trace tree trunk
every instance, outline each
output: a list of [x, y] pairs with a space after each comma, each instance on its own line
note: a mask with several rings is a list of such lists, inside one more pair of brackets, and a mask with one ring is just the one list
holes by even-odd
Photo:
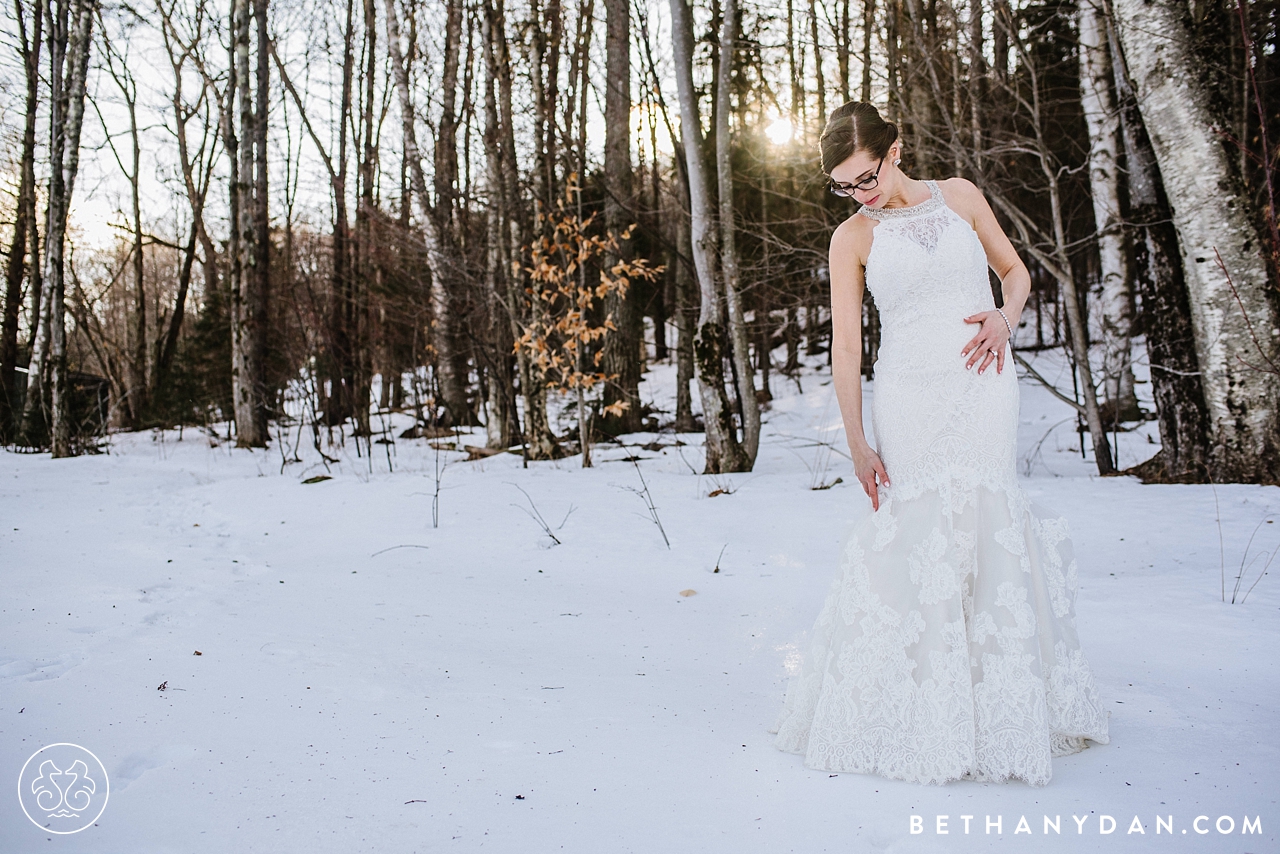
[[1112, 75], [1104, 11], [1086, 2], [1079, 9], [1079, 48], [1082, 107], [1090, 138], [1089, 164], [1091, 189], [1100, 263], [1102, 324], [1104, 340], [1103, 375], [1105, 422], [1137, 420], [1141, 417], [1134, 389], [1134, 376], [1131, 363], [1131, 328], [1134, 305], [1120, 203], [1120, 180], [1117, 154], [1119, 131], [1119, 118], [1112, 92]]
[[127, 165], [112, 136], [108, 135], [107, 144], [130, 188], [132, 244], [129, 259], [132, 270], [132, 299], [126, 294], [125, 302], [126, 310], [131, 316], [125, 321], [124, 375], [121, 382], [113, 381], [112, 387], [119, 404], [111, 407], [123, 429], [139, 430], [149, 416], [149, 400], [154, 374], [150, 368], [151, 350], [149, 345], [147, 299], [145, 276], [145, 244], [141, 210], [141, 143], [137, 109], [138, 105], [137, 84], [125, 53], [120, 53], [105, 32], [101, 35], [106, 71], [118, 89], [128, 115], [130, 148]]
[[[354, 45], [354, 0], [345, 2], [346, 17], [343, 33], [342, 85], [338, 110], [337, 166], [329, 164], [334, 210], [330, 295], [326, 314], [328, 338], [326, 345], [329, 356], [327, 367], [332, 391], [325, 403], [326, 421], [329, 427], [340, 425], [355, 414], [356, 403], [355, 382], [355, 334], [354, 313], [356, 278], [351, 250], [354, 242], [347, 202], [348, 164], [347, 152], [353, 100], [355, 50]], [[303, 109], [300, 99], [296, 98], [301, 113]]]
[[457, 135], [458, 119], [456, 104], [463, 6], [461, 0], [447, 0], [444, 38], [443, 73], [440, 85], [441, 113], [436, 137], [434, 183], [436, 193], [433, 207], [438, 245], [438, 263], [432, 266], [433, 288], [431, 292], [433, 309], [437, 319], [435, 338], [442, 359], [449, 358], [449, 365], [440, 371], [441, 391], [452, 424], [473, 425], [477, 421], [467, 398], [466, 380], [468, 368], [464, 352], [457, 346], [462, 321], [458, 316], [458, 265], [452, 260], [460, 257], [456, 228], [458, 165]]
[[818, 296], [818, 288], [813, 287], [811, 281], [805, 291], [805, 322], [804, 326], [805, 348], [806, 355], [814, 356], [823, 352], [823, 346], [824, 330], [821, 315], [822, 311]]
[[[1017, 37], [1013, 43], [1028, 77], [1027, 96], [1017, 96], [1026, 111], [1031, 134], [1023, 144], [1033, 152], [1047, 191], [1051, 233], [1040, 233], [1041, 241], [1031, 239], [1031, 230], [1039, 230], [1019, 207], [1001, 194], [991, 193], [992, 197], [1019, 230], [1025, 248], [1057, 282], [1065, 304], [1070, 337], [1071, 355], [1078, 373], [1085, 417], [1095, 455], [1095, 463], [1100, 474], [1105, 476], [1116, 472], [1106, 428], [1102, 421], [1089, 356], [1086, 304], [1077, 287], [1069, 251], [1061, 183], [1062, 169], [1048, 138], [1047, 126], [1049, 117], [1041, 96], [1042, 88], [1038, 67], [1025, 42]], [[1000, 12], [1002, 27], [1012, 27], [1011, 11], [1002, 5]], [[1041, 247], [1047, 241], [1049, 248]]]
[[270, 236], [268, 194], [269, 177], [267, 148], [269, 123], [270, 83], [270, 46], [267, 17], [269, 0], [252, 0], [257, 33], [256, 102], [253, 133], [255, 163], [253, 225], [255, 233], [255, 252], [253, 286], [245, 302], [250, 323], [248, 344], [252, 348], [254, 401], [256, 407], [255, 424], [262, 446], [266, 445], [269, 418], [273, 410], [267, 379], [267, 315], [270, 286]]
[[[317, 370], [318, 402], [328, 426], [337, 426], [356, 413], [357, 389], [355, 364], [357, 284], [352, 264], [353, 242], [347, 206], [348, 131], [351, 126], [354, 70], [354, 0], [347, 0], [343, 42], [342, 82], [337, 121], [337, 163], [309, 120], [306, 105], [277, 54], [275, 60], [282, 83], [294, 102], [300, 117], [329, 175], [334, 208], [329, 292], [323, 318], [325, 356]], [[239, 253], [233, 249], [239, 244], [235, 232], [228, 250], [233, 281], [230, 292], [235, 295]], [[237, 186], [238, 165], [233, 155], [231, 166], [233, 178], [232, 185]], [[237, 143], [230, 134], [226, 147], [232, 151]], [[233, 203], [239, 198], [233, 193]]]
[[799, 305], [793, 302], [786, 307], [786, 324], [784, 328], [784, 339], [786, 346], [786, 357], [782, 371], [792, 377], [799, 368], [800, 338]]
[[[604, 174], [606, 183], [604, 205], [606, 229], [618, 234], [632, 221], [632, 167], [630, 155], [631, 123], [630, 25], [629, 0], [606, 0], [606, 49]], [[612, 290], [604, 299], [604, 309], [618, 328], [604, 339], [602, 370], [618, 376], [604, 385], [603, 406], [624, 402], [627, 406], [619, 416], [602, 414], [599, 424], [601, 432], [613, 436], [640, 431], [642, 423], [641, 402], [638, 389], [641, 365], [635, 354], [640, 349], [643, 326], [638, 296], [634, 283], [625, 295]], [[631, 246], [628, 240], [619, 242], [619, 251], [604, 258], [605, 269], [631, 258]]]
[[873, 60], [872, 55], [873, 41], [875, 33], [875, 0], [863, 0], [863, 39], [861, 63], [862, 67], [862, 72], [860, 92], [860, 99], [866, 102], [871, 102], [871, 88], [872, 76], [871, 72]]
[[[513, 115], [513, 82], [503, 0], [493, 0], [484, 6], [484, 25], [486, 29], [486, 61], [488, 72], [496, 82], [497, 100], [494, 112], [497, 134], [494, 149], [498, 156], [498, 163], [503, 237], [502, 244], [506, 308], [513, 342], [521, 333], [526, 307], [520, 278], [522, 274], [517, 253], [524, 242], [525, 222], [518, 177]], [[526, 459], [555, 459], [561, 454], [547, 417], [545, 377], [524, 348], [519, 348], [515, 355], [521, 393], [525, 403], [523, 434]]]
[[185, 307], [192, 275], [196, 251], [198, 227], [193, 225], [187, 246], [183, 250], [182, 263], [179, 273], [178, 286], [172, 314], [162, 336], [157, 342], [155, 358], [148, 398], [153, 400], [164, 391], [176, 353], [178, 341], [185, 314]]
[[795, 0], [787, 0], [787, 23], [786, 40], [790, 97], [788, 103], [789, 115], [794, 128], [801, 129], [805, 128], [805, 105], [802, 61], [803, 51], [798, 59], [796, 47], [797, 42]]
[[40, 279], [49, 287], [33, 295], [28, 374], [19, 434], [24, 443], [33, 446], [47, 444], [50, 424], [49, 401], [50, 353], [55, 313], [53, 307], [53, 281], [48, 274], [56, 234], [57, 267], [61, 268], [65, 224], [59, 228], [57, 221], [65, 222], [65, 214], [58, 209], [66, 204], [63, 165], [66, 138], [64, 133], [66, 108], [65, 87], [67, 40], [68, 0], [64, 0], [55, 6], [46, 6], [49, 54], [50, 126], [49, 157], [51, 165], [46, 213], [46, 248]]
[[693, 255], [688, 217], [683, 212], [688, 206], [688, 191], [682, 170], [677, 170], [676, 181], [681, 206], [676, 215], [676, 250], [674, 257], [674, 286], [676, 297], [677, 342], [676, 346], [677, 378], [675, 425], [676, 432], [695, 432], [690, 386], [695, 374], [693, 341], [695, 334], [694, 309], [694, 272], [690, 265]]
[[820, 35], [816, 0], [809, 0], [810, 38], [813, 46], [815, 91], [817, 96], [818, 119], [817, 132], [820, 134], [828, 119], [825, 96], [826, 86], [823, 73]]
[[982, 151], [985, 145], [984, 141], [982, 113], [987, 101], [985, 81], [986, 73], [984, 46], [984, 11], [982, 2], [972, 2], [968, 11], [969, 35], [969, 73], [968, 91], [970, 106], [970, 144], [973, 155], [973, 177], [980, 186], [984, 183]]
[[388, 48], [400, 105], [405, 156], [408, 161], [413, 194], [420, 208], [431, 280], [431, 299], [436, 326], [432, 341], [436, 351], [437, 367], [442, 397], [454, 423], [470, 424], [473, 419], [466, 401], [463, 378], [456, 374], [452, 337], [448, 334], [453, 322], [450, 316], [450, 302], [444, 289], [448, 277], [449, 261], [442, 247], [437, 215], [429, 196], [416, 137], [415, 112], [409, 89], [408, 72], [403, 55], [396, 0], [385, 0], [388, 34]]
[[[203, 266], [205, 300], [211, 300], [218, 286], [217, 252], [206, 230], [203, 211], [215, 162], [214, 146], [202, 145], [198, 151], [198, 162], [193, 162], [187, 134], [188, 120], [199, 114], [203, 100], [190, 109], [184, 101], [182, 80], [188, 56], [171, 38], [171, 23], [164, 5], [158, 4], [157, 9], [162, 21], [161, 32], [174, 76], [174, 86], [171, 100], [180, 169], [187, 198], [192, 214], [192, 232], [184, 252], [174, 310], [163, 338], [158, 344], [155, 365], [151, 380], [151, 397], [164, 394], [177, 349], [198, 244], [204, 252]], [[211, 121], [207, 112], [200, 116], [206, 122]]]
[[[654, 360], [658, 362], [666, 362], [669, 357], [669, 347], [667, 337], [668, 307], [667, 298], [667, 290], [663, 282], [654, 282], [651, 286], [648, 311], [646, 316], [652, 321], [654, 332]], [[642, 343], [642, 353], [644, 347]]]
[[50, 78], [50, 180], [47, 206], [46, 247], [43, 278], [46, 286], [28, 377], [28, 392], [24, 407], [23, 432], [29, 437], [44, 426], [37, 421], [44, 409], [44, 383], [48, 384], [50, 441], [54, 458], [66, 457], [72, 453], [65, 339], [65, 302], [64, 255], [67, 220], [78, 167], [94, 4], [88, 0], [65, 0], [49, 11], [51, 73]]
[[486, 215], [487, 223], [488, 245], [486, 252], [486, 277], [489, 283], [488, 300], [489, 332], [491, 357], [485, 371], [488, 412], [486, 423], [486, 447], [509, 449], [514, 443], [519, 427], [515, 409], [514, 380], [510, 362], [513, 343], [510, 327], [502, 301], [506, 271], [502, 267], [500, 207], [494, 198]]
[[[45, 278], [53, 285], [50, 299], [53, 304], [50, 351], [51, 366], [52, 458], [71, 456], [71, 406], [65, 337], [64, 306], [65, 285], [64, 248], [67, 221], [78, 168], [87, 83], [87, 73], [92, 42], [91, 35], [95, 4], [89, 0], [79, 0], [71, 5], [71, 17], [67, 46], [66, 112], [64, 162], [58, 165], [64, 175], [57, 223], [49, 223], [50, 244], [47, 248]], [[51, 187], [50, 200], [54, 194]], [[56, 239], [57, 247], [51, 244]]]
[[1119, 36], [1172, 211], [1182, 253], [1197, 352], [1213, 441], [1209, 463], [1213, 481], [1277, 482], [1280, 478], [1280, 378], [1276, 320], [1266, 294], [1270, 284], [1262, 240], [1252, 222], [1249, 199], [1244, 193], [1216, 129], [1210, 91], [1199, 74], [1198, 61], [1191, 52], [1183, 8], [1169, 1], [1115, 0]]
[[934, 86], [936, 74], [935, 63], [941, 57], [934, 39], [935, 28], [928, 25], [936, 7], [923, 8], [920, 0], [904, 0], [903, 5], [907, 14], [905, 22], [910, 29], [909, 38], [904, 39], [904, 51], [899, 60], [905, 78], [902, 82], [905, 108], [904, 150], [903, 159], [909, 163], [914, 173], [929, 174], [944, 166], [945, 160], [939, 155], [938, 142], [946, 136], [943, 124], [945, 96], [940, 86]]
[[[542, 9], [541, 0], [531, 0], [528, 24], [530, 33], [528, 59], [534, 102], [533, 121], [535, 148], [534, 195], [542, 210], [548, 213], [553, 210], [558, 192], [556, 176], [557, 152], [558, 148], [555, 109], [558, 97], [560, 51], [563, 24], [560, 0], [548, 0], [546, 8]], [[543, 28], [545, 24], [550, 24], [550, 32]]]
[[355, 274], [353, 278], [351, 316], [353, 393], [356, 435], [368, 438], [372, 435], [371, 414], [373, 366], [373, 337], [369, 295], [379, 276], [375, 229], [376, 208], [375, 187], [378, 159], [375, 120], [379, 104], [375, 87], [377, 79], [377, 9], [375, 0], [362, 0], [364, 41], [361, 50], [365, 63], [362, 74], [364, 86], [359, 101], [359, 139], [361, 150], [357, 171], [357, 200], [353, 261]]
[[38, 234], [36, 219], [34, 162], [38, 100], [40, 56], [45, 8], [44, 0], [36, 0], [31, 19], [31, 34], [28, 38], [25, 13], [19, 0], [15, 5], [26, 84], [26, 103], [19, 186], [14, 231], [5, 277], [5, 306], [2, 331], [0, 335], [0, 442], [10, 442], [16, 428], [17, 404], [16, 369], [18, 357], [17, 339], [22, 301], [22, 283], [24, 276], [29, 276], [32, 285], [29, 289], [34, 299], [38, 298], [39, 265]]
[[263, 416], [261, 377], [261, 338], [265, 332], [255, 310], [260, 298], [262, 284], [266, 271], [259, 266], [258, 230], [255, 222], [257, 211], [254, 189], [257, 135], [256, 122], [267, 118], [255, 116], [252, 81], [250, 74], [250, 0], [234, 0], [233, 13], [234, 76], [240, 123], [238, 161], [233, 192], [236, 197], [234, 228], [237, 232], [237, 276], [233, 277], [230, 321], [232, 332], [232, 374], [237, 448], [266, 447], [267, 426]]
[[[850, 0], [837, 0], [835, 14], [835, 19], [832, 23], [836, 50], [837, 65], [839, 77], [841, 101], [843, 103], [850, 100], [851, 87], [850, 80], [850, 45], [851, 41], [850, 18]], [[726, 0], [726, 6], [737, 1], [735, 0]], [[729, 13], [726, 8], [726, 18]]]
[[703, 411], [706, 440], [705, 474], [747, 470], [749, 465], [736, 436], [736, 431], [725, 390], [720, 299], [715, 280], [715, 243], [709, 187], [704, 164], [704, 141], [692, 71], [693, 37], [691, 16], [686, 0], [670, 0], [674, 60], [681, 110], [681, 132], [689, 183], [691, 239], [695, 270], [701, 296], [698, 330], [694, 342], [694, 356]]
[[[140, 173], [141, 148], [136, 111], [136, 91], [131, 92], [121, 85], [130, 117], [130, 130], [132, 169], [128, 176], [131, 187], [131, 194], [134, 244], [132, 251], [132, 260], [134, 284], [134, 322], [130, 329], [129, 378], [126, 406], [132, 427], [136, 429], [143, 426], [148, 406], [148, 342], [147, 299], [144, 277], [145, 266], [143, 229], [141, 217]], [[126, 68], [124, 80], [131, 83]]]
[[[562, 7], [559, 0], [549, 0], [544, 10], [540, 0], [533, 0], [527, 22], [530, 33], [527, 55], [533, 98], [534, 163], [533, 190], [535, 212], [548, 215], [554, 210], [559, 188], [556, 171], [558, 146], [555, 110], [559, 88], [559, 65], [563, 27]], [[547, 384], [542, 372], [531, 359], [526, 359], [521, 365], [521, 386], [526, 390], [526, 414], [525, 419], [528, 455], [535, 459], [551, 459], [561, 454], [551, 430], [546, 411]], [[543, 308], [536, 302], [522, 307], [522, 312], [541, 313]], [[528, 230], [532, 233], [545, 226], [535, 218], [535, 224]], [[504, 92], [504, 109], [509, 111], [509, 103]], [[514, 162], [514, 152], [509, 158]]]
[[1142, 324], [1145, 335], [1161, 440], [1159, 480], [1204, 482], [1208, 474], [1208, 417], [1191, 322], [1191, 313], [1176, 232], [1164, 193], [1160, 173], [1139, 109], [1111, 15], [1107, 17], [1108, 39], [1119, 106], [1124, 147], [1128, 210], [1133, 235], [1135, 276], [1142, 305]]
[[520, 429], [515, 394], [515, 377], [511, 363], [514, 344], [512, 319], [506, 301], [508, 279], [512, 276], [510, 250], [504, 226], [507, 209], [502, 146], [503, 125], [498, 106], [499, 71], [494, 43], [493, 19], [501, 10], [487, 7], [481, 17], [482, 37], [486, 73], [483, 86], [485, 115], [484, 140], [486, 160], [485, 183], [489, 197], [486, 219], [488, 245], [486, 252], [486, 276], [489, 284], [488, 305], [491, 363], [486, 365], [488, 416], [486, 424], [487, 448], [511, 448]]
[[878, 357], [878, 349], [881, 338], [881, 324], [877, 306], [871, 297], [869, 289], [865, 289], [862, 307], [862, 350], [861, 371], [863, 377], [868, 380], [874, 380], [874, 367]]
[[[723, 19], [720, 37], [720, 71], [717, 82], [716, 155], [719, 196], [721, 264], [728, 313], [735, 378], [742, 411], [742, 448], [745, 458], [745, 470], [750, 470], [757, 455], [760, 430], [760, 414], [754, 386], [754, 373], [751, 364], [743, 305], [737, 251], [730, 133], [731, 94], [738, 25], [738, 0], [724, 0]], [[848, 0], [845, 0], [844, 13], [847, 26]], [[845, 82], [847, 87], [847, 49], [845, 59]]]

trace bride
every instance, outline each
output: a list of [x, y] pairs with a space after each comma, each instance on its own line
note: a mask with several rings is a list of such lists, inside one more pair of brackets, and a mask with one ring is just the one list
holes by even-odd
[[[1009, 358], [1009, 341], [1030, 290], [1030, 276], [978, 188], [961, 177], [938, 182], [911, 179], [899, 169], [901, 146], [896, 129], [869, 103], [849, 102], [834, 111], [821, 139], [822, 166], [833, 194], [853, 197], [863, 207], [835, 230], [830, 243], [834, 383], [856, 472], [875, 512], [853, 529], [774, 728], [775, 745], [815, 769], [879, 774], [890, 778], [938, 784], [957, 779], [1045, 784], [1051, 778], [1051, 758], [1108, 742], [1108, 722], [1073, 626], [1077, 573], [1066, 521], [1029, 502], [1016, 477], [1018, 383]], [[875, 448], [864, 438], [860, 373], [861, 303], [865, 282], [883, 320], [872, 407]], [[1003, 307], [994, 306], [988, 265], [1002, 280]]]

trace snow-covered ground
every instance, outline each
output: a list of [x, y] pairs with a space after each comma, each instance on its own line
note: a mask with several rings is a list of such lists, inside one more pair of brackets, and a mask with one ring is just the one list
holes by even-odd
[[[828, 371], [816, 359], [795, 382], [775, 374], [756, 471], [716, 478], [701, 476], [700, 436], [635, 435], [631, 449], [601, 446], [589, 471], [575, 458], [525, 467], [510, 453], [474, 462], [416, 439], [376, 446], [371, 460], [349, 442], [326, 482], [301, 483], [327, 470], [305, 441], [300, 462], [282, 466], [281, 450], [238, 451], [197, 431], [115, 435], [108, 454], [65, 460], [0, 452], [0, 782], [11, 787], [28, 756], [46, 743], [73, 742], [94, 751], [111, 774], [110, 802], [94, 828], [54, 837], [27, 821], [14, 794], [0, 798], [0, 851], [151, 852], [597, 852], [1142, 851], [1266, 852], [1279, 850], [1280, 579], [1264, 577], [1244, 604], [1225, 604], [1252, 531], [1251, 556], [1280, 545], [1280, 488], [1142, 485], [1130, 477], [1099, 479], [1080, 454], [1071, 411], [1030, 380], [1022, 382], [1022, 466], [1029, 492], [1070, 519], [1080, 565], [1078, 629], [1111, 715], [1112, 744], [1057, 760], [1049, 787], [960, 783], [930, 788], [860, 775], [817, 772], [772, 746], [767, 730], [780, 710], [787, 669], [816, 617], [848, 525], [870, 509], [853, 478]], [[1153, 424], [1118, 436], [1121, 466], [1136, 464], [1156, 450]], [[646, 376], [644, 396], [671, 410], [674, 368], [656, 363]], [[633, 451], [671, 548], [649, 516]], [[1060, 362], [1042, 355], [1039, 368], [1070, 387]], [[1243, 817], [1261, 817], [1261, 834], [1241, 835]], [[1043, 816], [1060, 816], [1061, 834], [1043, 834]], [[1173, 834], [1157, 833], [1156, 816], [1172, 816]], [[1232, 816], [1233, 834], [1218, 833], [1218, 817]], [[1115, 818], [1114, 833], [1099, 833], [1101, 815]]]

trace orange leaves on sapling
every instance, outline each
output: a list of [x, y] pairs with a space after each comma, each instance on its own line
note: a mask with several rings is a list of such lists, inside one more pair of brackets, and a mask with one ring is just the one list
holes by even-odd
[[[596, 323], [592, 317], [600, 302], [613, 294], [624, 300], [634, 279], [654, 280], [666, 268], [650, 266], [645, 259], [620, 260], [606, 269], [601, 265], [598, 284], [587, 285], [584, 273], [596, 260], [618, 252], [619, 241], [629, 239], [637, 224], [631, 223], [618, 234], [612, 232], [594, 233], [595, 212], [583, 217], [576, 210], [577, 178], [574, 174], [567, 183], [564, 198], [557, 201], [555, 212], [541, 211], [536, 220], [545, 231], [524, 247], [525, 262], [513, 262], [513, 275], [526, 274], [528, 284], [522, 289], [529, 299], [513, 352], [523, 348], [542, 373], [549, 388], [565, 390], [590, 389], [617, 376], [599, 371], [603, 353], [600, 347], [588, 356], [587, 347], [617, 330], [611, 314]], [[611, 414], [617, 414], [624, 402], [604, 409]]]

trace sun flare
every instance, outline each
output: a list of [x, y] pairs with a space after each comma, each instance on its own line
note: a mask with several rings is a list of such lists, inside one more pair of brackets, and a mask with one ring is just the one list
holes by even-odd
[[782, 145], [791, 140], [793, 133], [793, 128], [791, 122], [784, 117], [777, 117], [766, 129], [765, 133], [772, 143], [778, 145]]

